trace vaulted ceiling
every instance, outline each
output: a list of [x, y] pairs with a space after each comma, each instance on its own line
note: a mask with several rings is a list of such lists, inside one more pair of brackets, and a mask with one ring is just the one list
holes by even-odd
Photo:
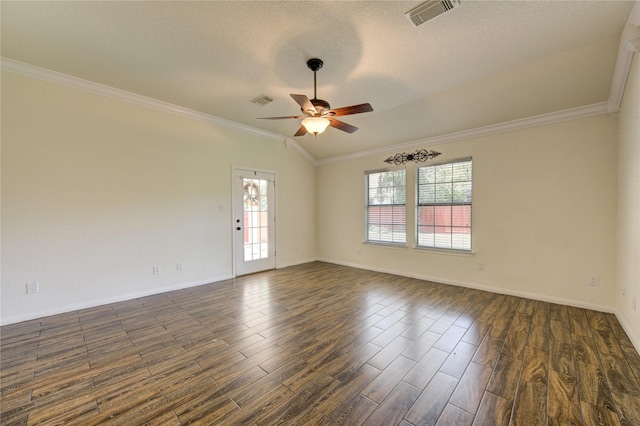
[[[633, 1], [461, 1], [460, 6], [415, 28], [404, 13], [422, 2], [408, 1], [237, 1], [166, 2], [128, 1], [103, 2], [85, 1], [2, 1], [1, 6], [1, 48], [3, 57], [144, 96], [291, 138], [300, 125], [298, 120], [263, 121], [256, 117], [300, 114], [299, 106], [288, 95], [294, 93], [313, 95], [313, 76], [305, 61], [316, 56], [325, 62], [318, 74], [318, 97], [329, 101], [335, 108], [369, 101], [375, 111], [341, 118], [361, 129], [351, 135], [331, 128], [316, 138], [310, 135], [295, 138], [317, 161], [494, 124], [603, 102], [608, 100], [621, 34], [634, 5]], [[264, 93], [275, 100], [262, 107], [249, 101]]]

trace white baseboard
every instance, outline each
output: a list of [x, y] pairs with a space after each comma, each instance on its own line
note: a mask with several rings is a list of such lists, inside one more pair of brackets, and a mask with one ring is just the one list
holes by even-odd
[[539, 293], [526, 292], [503, 288], [483, 285], [479, 284], [417, 274], [406, 273], [405, 271], [401, 271], [382, 268], [374, 268], [367, 265], [361, 265], [348, 262], [344, 262], [322, 258], [317, 260], [319, 261], [361, 269], [425, 280], [438, 283], [447, 284], [514, 296], [570, 306], [614, 314], [622, 326], [638, 353], [640, 353], [640, 338], [635, 333], [624, 317], [612, 307], [605, 305], [596, 304], [570, 299], [554, 297]]
[[177, 290], [204, 285], [234, 278], [230, 275], [226, 276], [215, 277], [205, 280], [181, 283], [175, 285], [138, 292], [125, 294], [107, 298], [92, 300], [76, 304], [62, 306], [51, 309], [36, 312], [32, 312], [22, 315], [18, 315], [1, 319], [0, 325], [2, 326], [36, 319], [69, 312], [130, 300]]
[[640, 336], [635, 335], [631, 327], [624, 317], [616, 311], [615, 314], [616, 317], [622, 326], [635, 348], [640, 355]]
[[286, 263], [278, 264], [275, 269], [281, 269], [285, 268], [313, 262], [320, 260], [316, 258], [310, 258], [302, 260]]
[[[447, 279], [418, 274], [412, 274], [396, 270], [381, 268], [375, 268], [368, 266], [322, 258], [318, 259], [312, 258], [289, 263], [278, 264], [277, 269], [284, 268], [317, 261], [401, 276], [486, 291], [571, 306], [615, 314], [618, 320], [636, 349], [640, 354], [640, 338], [636, 336], [624, 317], [611, 307], [604, 305], [595, 304], [562, 298], [552, 297], [538, 293], [525, 292], [473, 283]], [[78, 304], [59, 307], [53, 309], [16, 316], [1, 319], [0, 325], [6, 325], [89, 308], [168, 292], [223, 281], [234, 278], [230, 275], [198, 281], [183, 283], [166, 287], [89, 301]]]
[[376, 272], [385, 273], [424, 280], [439, 283], [469, 288], [491, 292], [559, 304], [609, 313], [614, 313], [614, 309], [609, 306], [550, 296], [545, 294], [521, 291], [506, 288], [490, 286], [475, 283], [425, 275], [408, 273], [404, 271], [389, 269], [372, 267], [368, 265], [361, 265], [348, 262], [344, 262], [328, 259], [317, 259], [321, 262], [331, 263], [361, 269], [370, 270]]

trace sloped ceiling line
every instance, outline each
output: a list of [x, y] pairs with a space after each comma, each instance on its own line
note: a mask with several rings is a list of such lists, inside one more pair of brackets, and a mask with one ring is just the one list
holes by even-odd
[[608, 114], [608, 102], [602, 102], [594, 104], [516, 120], [476, 128], [422, 139], [405, 143], [388, 146], [318, 161], [319, 166], [333, 163], [369, 157], [379, 155], [385, 155], [392, 151], [399, 150], [409, 150], [424, 146], [447, 143], [501, 133], [546, 125], [598, 115]]
[[418, 140], [330, 158], [318, 161], [296, 141], [288, 137], [190, 109], [68, 75], [3, 57], [0, 58], [0, 68], [6, 71], [110, 97], [194, 119], [208, 122], [269, 139], [283, 142], [286, 148], [294, 147], [303, 157], [316, 167], [328, 164], [379, 155], [394, 150], [410, 149], [420, 145], [431, 145], [527, 128], [608, 113], [615, 113], [619, 111], [623, 93], [633, 54], [640, 49], [640, 31], [635, 22], [639, 19], [640, 11], [639, 2], [637, 2], [622, 36], [611, 87], [610, 99], [605, 102], [537, 116], [436, 136]]
[[0, 68], [5, 71], [65, 86], [95, 94], [111, 97], [119, 100], [201, 121], [207, 122], [268, 139], [279, 141], [284, 141], [287, 148], [293, 147], [302, 155], [315, 166], [317, 162], [313, 156], [295, 141], [278, 134], [252, 127], [211, 115], [137, 94], [86, 80], [65, 74], [2, 57], [1, 57]]

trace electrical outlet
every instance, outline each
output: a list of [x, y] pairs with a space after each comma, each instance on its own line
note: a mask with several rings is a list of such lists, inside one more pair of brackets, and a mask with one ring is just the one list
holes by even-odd
[[26, 290], [27, 294], [34, 294], [39, 293], [39, 285], [38, 281], [33, 281], [35, 282], [30, 282], [26, 284]]
[[599, 276], [597, 275], [591, 275], [590, 277], [589, 275], [588, 284], [591, 286], [599, 286]]
[[485, 266], [484, 262], [479, 262], [477, 265], [477, 270], [479, 271], [483, 271], [485, 270]]
[[161, 272], [161, 270], [160, 265], [154, 265], [153, 268], [153, 274], [156, 275], [160, 274]]
[[180, 262], [176, 263], [176, 271], [181, 272], [184, 270], [183, 262]]
[[626, 294], [626, 288], [622, 288], [622, 295], [625, 296]]

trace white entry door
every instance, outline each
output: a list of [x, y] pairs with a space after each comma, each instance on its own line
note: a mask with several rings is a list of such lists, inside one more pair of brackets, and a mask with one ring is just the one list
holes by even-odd
[[233, 224], [234, 228], [234, 253], [235, 275], [238, 276], [275, 268], [275, 174], [271, 172], [248, 170], [236, 168], [234, 172], [233, 192], [234, 198]]

